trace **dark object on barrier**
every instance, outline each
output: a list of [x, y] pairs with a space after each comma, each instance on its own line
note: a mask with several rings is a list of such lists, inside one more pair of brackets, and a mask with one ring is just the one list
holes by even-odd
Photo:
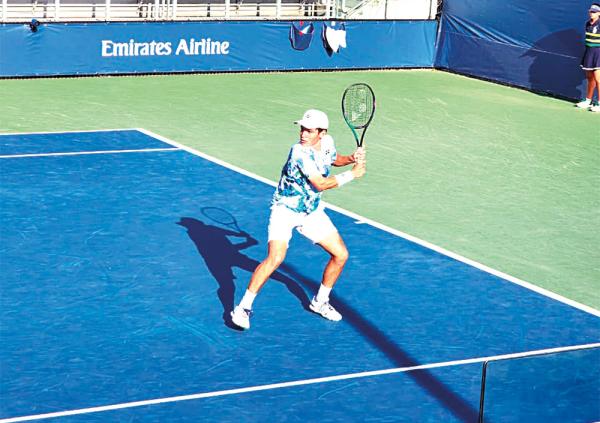
[[34, 33], [38, 31], [38, 27], [40, 24], [40, 22], [38, 20], [34, 19], [33, 18], [29, 24], [28, 24], [31, 31], [31, 32], [35, 32]]
[[310, 45], [313, 36], [314, 30], [314, 25], [312, 22], [305, 26], [303, 26], [303, 22], [301, 20], [297, 27], [294, 22], [291, 23], [290, 32], [289, 36], [292, 47], [296, 50], [303, 50], [307, 49]]

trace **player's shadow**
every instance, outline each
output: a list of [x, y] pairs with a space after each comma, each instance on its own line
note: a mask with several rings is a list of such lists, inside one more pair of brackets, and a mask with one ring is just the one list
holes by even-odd
[[[207, 224], [200, 220], [189, 217], [182, 217], [177, 224], [186, 228], [188, 235], [195, 245], [211, 274], [216, 280], [218, 285], [217, 294], [223, 308], [223, 320], [228, 327], [238, 329], [231, 321], [230, 312], [234, 309], [235, 288], [233, 268], [239, 268], [248, 272], [248, 281], [251, 274], [260, 263], [240, 252], [259, 243], [251, 235], [244, 231], [235, 231]], [[288, 290], [299, 300], [304, 309], [308, 310], [309, 299], [302, 287], [295, 281], [289, 277], [279, 272], [275, 272], [270, 278], [284, 284]], [[241, 238], [245, 239], [242, 243], [233, 243], [229, 237]]]

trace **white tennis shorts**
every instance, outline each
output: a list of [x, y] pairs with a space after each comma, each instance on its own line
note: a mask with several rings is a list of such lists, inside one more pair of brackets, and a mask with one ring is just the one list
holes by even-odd
[[337, 231], [330, 219], [321, 207], [309, 214], [295, 212], [291, 210], [283, 205], [274, 205], [271, 209], [271, 213], [268, 228], [268, 241], [275, 240], [289, 242], [292, 236], [293, 229], [296, 228], [298, 232], [309, 239], [314, 243], [318, 243]]

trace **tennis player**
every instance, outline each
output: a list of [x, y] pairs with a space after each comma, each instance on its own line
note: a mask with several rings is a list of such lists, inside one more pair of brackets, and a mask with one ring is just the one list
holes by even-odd
[[[586, 99], [576, 104], [578, 108], [588, 109], [593, 112], [600, 112], [600, 3], [595, 3], [590, 6], [589, 11], [590, 20], [586, 22], [586, 26], [585, 30], [586, 34], [585, 44], [586, 46], [584, 55], [582, 59], [581, 66], [585, 72], [587, 83]], [[598, 92], [598, 101], [594, 106], [593, 101], [594, 91]]]
[[[348, 258], [348, 251], [339, 233], [325, 212], [321, 200], [322, 191], [342, 186], [365, 174], [365, 153], [363, 149], [357, 149], [351, 156], [337, 155], [332, 136], [327, 134], [329, 123], [327, 115], [321, 111], [312, 109], [305, 112], [301, 120], [294, 122], [300, 126], [300, 141], [292, 146], [287, 161], [283, 167], [280, 180], [273, 196], [268, 231], [268, 256], [255, 269], [243, 298], [231, 313], [233, 323], [243, 329], [249, 329], [251, 312], [254, 299], [267, 280], [284, 260], [294, 227], [299, 232], [330, 254], [330, 259], [325, 268], [320, 287], [309, 306], [311, 310], [329, 320], [338, 321], [342, 319], [342, 315], [329, 304], [330, 292], [339, 277]], [[330, 176], [331, 166], [345, 166], [353, 164], [351, 169], [335, 176]]]

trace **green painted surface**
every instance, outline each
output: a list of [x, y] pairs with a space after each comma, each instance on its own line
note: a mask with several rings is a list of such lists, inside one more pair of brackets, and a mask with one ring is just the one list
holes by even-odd
[[367, 82], [375, 89], [378, 110], [365, 139], [368, 146], [368, 174], [364, 179], [324, 194], [327, 201], [599, 310], [600, 306], [600, 115], [576, 109], [567, 102], [519, 90], [436, 71], [240, 74], [21, 80], [0, 80], [0, 132], [59, 131], [142, 127], [275, 181], [291, 144], [297, 139], [297, 128], [292, 124], [307, 108], [316, 107], [330, 113], [331, 131], [339, 150], [345, 153], [353, 150], [353, 139], [341, 116], [339, 103], [344, 87], [354, 82]]

